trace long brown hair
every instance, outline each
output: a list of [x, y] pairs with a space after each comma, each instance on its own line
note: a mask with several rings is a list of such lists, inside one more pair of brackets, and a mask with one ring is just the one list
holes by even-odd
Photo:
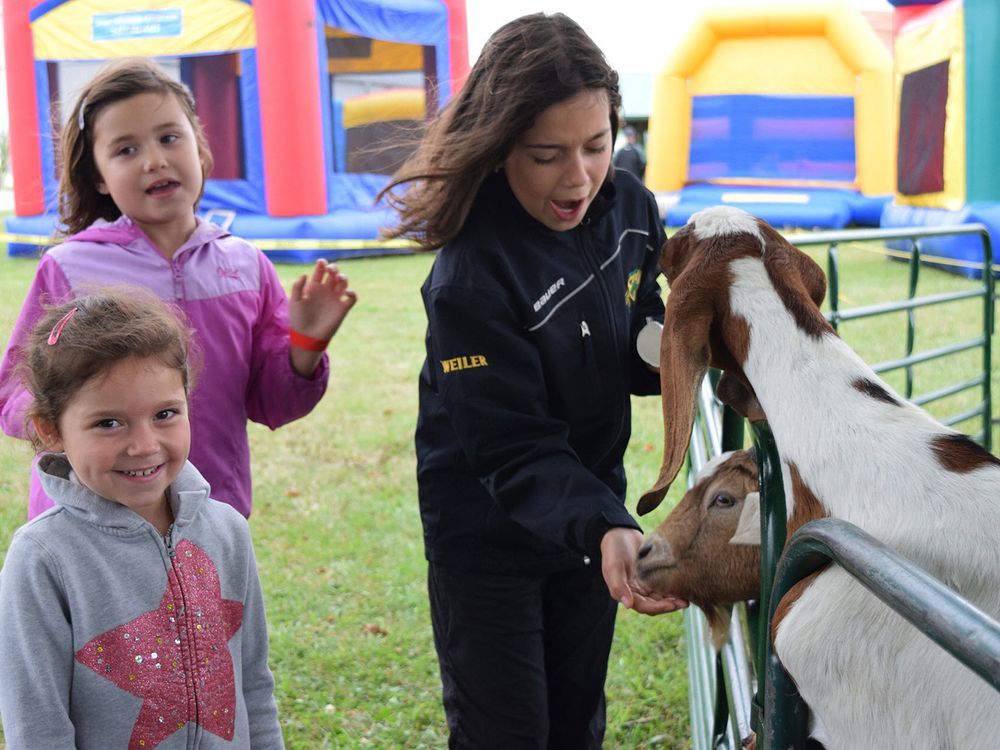
[[81, 92], [62, 130], [60, 141], [62, 163], [60, 172], [59, 197], [60, 235], [67, 236], [83, 230], [99, 217], [111, 221], [121, 216], [121, 211], [110, 196], [97, 192], [96, 185], [101, 179], [94, 158], [94, 122], [99, 112], [108, 105], [144, 93], [172, 94], [177, 100], [191, 124], [195, 135], [203, 173], [202, 192], [205, 178], [210, 173], [213, 162], [203, 126], [196, 114], [193, 96], [187, 86], [174, 80], [159, 66], [146, 58], [125, 58], [106, 65], [87, 84]]
[[[560, 13], [549, 15], [538, 13], [521, 17], [502, 26], [489, 38], [463, 87], [430, 124], [412, 156], [405, 162], [379, 196], [400, 213], [400, 223], [384, 232], [389, 237], [407, 236], [426, 249], [438, 248], [452, 239], [461, 231], [483, 179], [506, 159], [519, 135], [528, 130], [543, 111], [586, 90], [605, 90], [608, 95], [612, 141], [617, 131], [617, 112], [621, 104], [617, 73], [610, 67], [600, 49], [575, 21]], [[406, 186], [401, 195], [392, 191], [400, 186]]]

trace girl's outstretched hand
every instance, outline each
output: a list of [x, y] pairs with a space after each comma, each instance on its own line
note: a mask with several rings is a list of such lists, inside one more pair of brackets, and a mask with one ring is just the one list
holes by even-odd
[[638, 583], [635, 576], [638, 553], [643, 541], [642, 533], [632, 528], [620, 527], [613, 527], [606, 532], [602, 538], [600, 545], [602, 557], [602, 572], [612, 597], [626, 607], [645, 614], [652, 615], [674, 611], [688, 606], [688, 602], [681, 599], [670, 597], [662, 597], [650, 591]]
[[[335, 265], [328, 264], [326, 260], [319, 259], [311, 274], [303, 274], [292, 286], [289, 301], [289, 323], [293, 331], [317, 342], [327, 341], [333, 337], [348, 313], [357, 301], [357, 294], [349, 288], [348, 280]], [[297, 347], [294, 340], [290, 350], [293, 367], [298, 373], [307, 377], [313, 373], [322, 356], [322, 349]]]

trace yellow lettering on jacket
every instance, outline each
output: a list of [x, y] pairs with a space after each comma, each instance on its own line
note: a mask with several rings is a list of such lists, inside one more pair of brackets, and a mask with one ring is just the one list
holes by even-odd
[[488, 363], [484, 355], [472, 355], [459, 357], [440, 361], [445, 374], [461, 370], [488, 366]]

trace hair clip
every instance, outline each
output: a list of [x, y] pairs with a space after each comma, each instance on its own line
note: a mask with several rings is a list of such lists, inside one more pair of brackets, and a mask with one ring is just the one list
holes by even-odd
[[80, 105], [78, 112], [78, 127], [80, 131], [85, 130], [85, 114], [87, 103], [87, 97], [84, 97]]
[[73, 307], [57, 322], [51, 331], [47, 340], [47, 344], [51, 346], [56, 344], [64, 328], [69, 321], [78, 310], [78, 307]]

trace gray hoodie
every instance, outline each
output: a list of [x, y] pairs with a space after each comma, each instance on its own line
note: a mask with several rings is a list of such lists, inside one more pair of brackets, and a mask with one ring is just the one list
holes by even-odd
[[233, 507], [209, 499], [209, 486], [189, 462], [171, 486], [169, 495], [175, 521], [165, 537], [132, 510], [103, 498], [69, 479], [69, 465], [63, 455], [48, 455], [38, 464], [44, 490], [58, 505], [15, 531], [0, 577], [0, 710], [8, 750], [141, 748], [145, 750], [283, 748], [269, 667], [267, 633], [262, 595], [247, 522]]

